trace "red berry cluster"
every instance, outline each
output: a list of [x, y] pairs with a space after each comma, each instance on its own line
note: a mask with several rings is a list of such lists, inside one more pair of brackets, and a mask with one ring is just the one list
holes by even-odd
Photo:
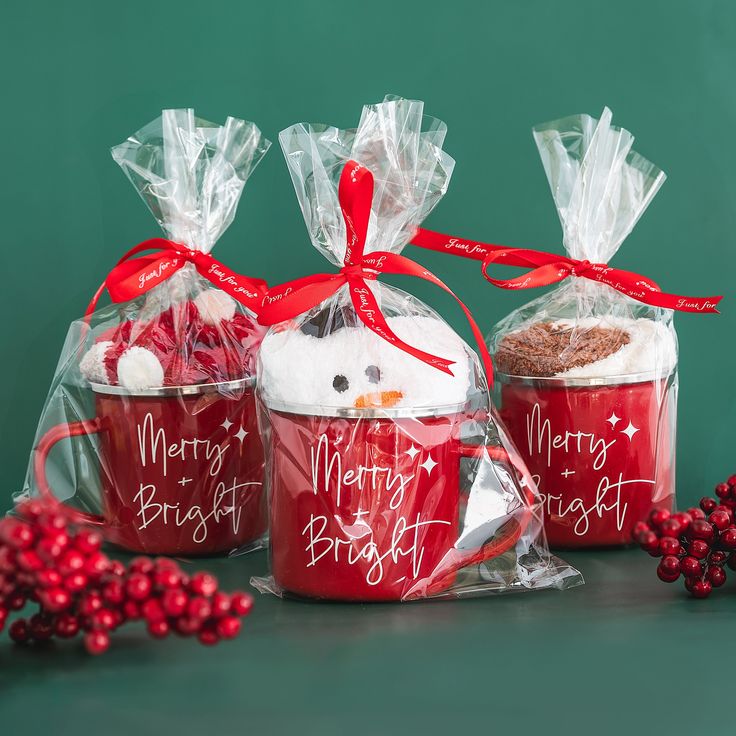
[[661, 558], [657, 570], [658, 577], [665, 582], [674, 582], [683, 576], [686, 589], [696, 598], [707, 598], [714, 588], [721, 587], [726, 581], [725, 566], [736, 571], [736, 475], [732, 475], [726, 482], [718, 484], [715, 489], [716, 498], [703, 497], [698, 506], [683, 512], [671, 513], [665, 509], [656, 509], [651, 512], [648, 522], [640, 522], [634, 527], [633, 538], [651, 556]]
[[241, 628], [241, 618], [249, 614], [253, 603], [252, 596], [242, 592], [227, 594], [219, 590], [217, 579], [206, 571], [187, 576], [175, 561], [165, 558], [136, 557], [126, 566], [102, 553], [100, 535], [87, 528], [75, 526], [62, 507], [31, 500], [17, 506], [17, 516], [0, 519], [0, 632], [4, 628], [10, 611], [21, 611], [29, 600], [38, 603], [39, 609], [30, 619], [18, 618], [9, 626], [9, 635], [17, 643], [46, 641], [54, 636], [67, 639], [83, 632], [85, 648], [92, 654], [101, 654], [109, 648], [111, 633], [127, 621], [144, 620], [149, 634], [155, 638], [165, 638], [171, 631], [183, 636], [195, 636], [206, 646], [237, 636]]

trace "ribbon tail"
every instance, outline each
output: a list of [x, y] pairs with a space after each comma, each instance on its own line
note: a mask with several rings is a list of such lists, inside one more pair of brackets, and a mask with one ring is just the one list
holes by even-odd
[[437, 286], [453, 297], [462, 310], [474, 336], [487, 380], [489, 389], [493, 386], [493, 366], [491, 357], [485, 342], [484, 336], [467, 306], [442, 280], [410, 259], [398, 254], [384, 252], [379, 254], [370, 254], [373, 256], [378, 255], [381, 260], [381, 272], [418, 277]]
[[454, 375], [450, 368], [453, 363], [414, 347], [405, 342], [392, 331], [382, 313], [373, 293], [364, 280], [358, 277], [352, 277], [348, 279], [350, 297], [357, 315], [362, 322], [377, 335], [398, 348], [449, 375]]
[[448, 253], [475, 260], [484, 260], [490, 252], [503, 247], [499, 245], [488, 244], [466, 239], [462, 239], [422, 228], [418, 228], [411, 240], [411, 245], [438, 252]]
[[720, 314], [717, 306], [723, 298], [722, 296], [700, 297], [695, 297], [683, 296], [656, 291], [652, 292], [648, 292], [643, 295], [631, 294], [624, 290], [622, 292], [641, 302], [651, 306], [684, 312]]
[[450, 236], [421, 228], [418, 228], [410, 244], [426, 249], [454, 255], [477, 261], [496, 260], [508, 266], [526, 267], [534, 264], [529, 259], [535, 256], [540, 257], [545, 264], [550, 259], [558, 260], [562, 257], [529, 249], [493, 244]]
[[615, 268], [593, 264], [582, 275], [586, 278], [608, 285], [620, 293], [649, 306], [685, 312], [700, 313], [719, 313], [717, 307], [723, 296], [696, 297], [685, 296], [662, 292], [659, 286], [650, 279], [639, 274]]
[[263, 299], [262, 305], [257, 312], [259, 323], [265, 326], [269, 326], [292, 319], [317, 306], [335, 293], [347, 281], [342, 274], [318, 274], [294, 280], [268, 290]]
[[91, 299], [87, 307], [83, 317], [84, 322], [89, 326], [91, 317], [97, 306], [99, 300], [106, 287], [106, 282], [103, 281], [100, 285]]
[[405, 256], [394, 253], [381, 253], [383, 257], [381, 270], [385, 273], [390, 273], [407, 276], [415, 276], [437, 286], [451, 296], [460, 306], [473, 334], [487, 380], [489, 389], [493, 387], [493, 363], [484, 336], [471, 312], [457, 294], [443, 281], [429, 271]]

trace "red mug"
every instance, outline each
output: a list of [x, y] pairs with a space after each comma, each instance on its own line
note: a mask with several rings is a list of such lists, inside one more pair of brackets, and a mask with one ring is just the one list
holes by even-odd
[[585, 379], [529, 378], [499, 374], [501, 415], [515, 444], [536, 481], [543, 503], [546, 533], [550, 546], [568, 548], [630, 544], [633, 526], [656, 508], [673, 509], [675, 489], [675, 447], [677, 376], [673, 373], [663, 378], [632, 376], [616, 379]]
[[[502, 447], [466, 446], [458, 438], [460, 426], [470, 418], [457, 410], [431, 416], [412, 416], [397, 410], [345, 410], [341, 416], [316, 416], [273, 408], [266, 409], [270, 433], [268, 469], [270, 513], [270, 550], [273, 579], [281, 589], [303, 597], [351, 601], [386, 601], [424, 597], [451, 587], [460, 568], [501, 555], [516, 544], [528, 521], [531, 494], [519, 505], [520, 513], [514, 513], [489, 539], [477, 540], [466, 549], [459, 542], [462, 507], [467, 500], [460, 491], [461, 458], [490, 455], [493, 460], [511, 465], [511, 459]], [[531, 478], [526, 492], [533, 494]]]
[[101, 525], [107, 540], [128, 550], [150, 554], [205, 555], [229, 551], [258, 539], [266, 532], [267, 513], [263, 489], [264, 454], [257, 426], [253, 379], [225, 383], [146, 390], [132, 393], [116, 386], [94, 384], [96, 415], [94, 419], [60, 424], [47, 431], [34, 450], [34, 472], [39, 493], [54, 499], [46, 473], [46, 461], [53, 447], [61, 440], [84, 435], [98, 435], [102, 515], [75, 512], [81, 521]]

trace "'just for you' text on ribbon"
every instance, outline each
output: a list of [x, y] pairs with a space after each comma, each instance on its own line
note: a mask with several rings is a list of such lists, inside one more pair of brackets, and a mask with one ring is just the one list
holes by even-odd
[[[187, 263], [192, 263], [199, 274], [252, 311], [257, 313], [267, 288], [265, 281], [236, 273], [208, 254], [190, 248], [177, 242], [162, 238], [154, 238], [145, 241], [132, 248], [121, 258], [92, 298], [85, 314], [86, 319], [94, 310], [103, 291], [107, 290], [113, 302], [126, 302], [142, 295], [169, 278]], [[155, 251], [140, 256], [144, 251]]]
[[[649, 278], [632, 272], [610, 266], [530, 249], [508, 247], [459, 238], [420, 228], [410, 242], [416, 246], [431, 250], [453, 254], [482, 262], [482, 272], [486, 279], [495, 286], [506, 289], [524, 289], [551, 285], [572, 276], [589, 279], [604, 284], [644, 304], [678, 311], [700, 313], [718, 313], [717, 306], [723, 296], [701, 297], [683, 296], [662, 292], [659, 286]], [[492, 278], [487, 271], [494, 263], [528, 269], [523, 275], [508, 279]]]

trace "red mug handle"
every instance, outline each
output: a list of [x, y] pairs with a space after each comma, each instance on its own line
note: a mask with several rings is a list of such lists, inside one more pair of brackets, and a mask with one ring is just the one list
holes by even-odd
[[493, 461], [505, 462], [515, 468], [527, 482], [524, 486], [526, 501], [521, 519], [512, 519], [504, 525], [504, 532], [499, 536], [495, 536], [479, 548], [463, 551], [452, 548], [440, 563], [440, 569], [435, 573], [427, 586], [413, 596], [410, 591], [408, 599], [440, 593], [448, 588], [454, 583], [457, 572], [467, 566], [481, 563], [499, 556], [514, 547], [525, 530], [532, 515], [530, 506], [534, 503], [533, 482], [525, 467], [520, 468], [516, 466], [506, 449], [501, 446], [466, 445], [457, 439], [457, 451], [462, 457], [479, 458], [489, 456]]
[[[56, 504], [60, 503], [52, 491], [46, 473], [46, 462], [49, 454], [54, 445], [62, 440], [77, 436], [94, 434], [104, 430], [103, 423], [98, 417], [94, 419], [65, 423], [54, 426], [45, 433], [34, 450], [33, 457], [34, 476], [40, 495], [46, 500]], [[101, 525], [105, 523], [103, 516], [83, 512], [76, 509], [71, 509], [74, 520], [83, 523]]]

